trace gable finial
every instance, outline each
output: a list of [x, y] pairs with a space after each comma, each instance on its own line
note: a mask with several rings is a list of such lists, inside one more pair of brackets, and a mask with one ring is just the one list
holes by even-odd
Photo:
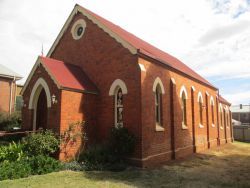
[[43, 56], [43, 43], [42, 43], [41, 56]]

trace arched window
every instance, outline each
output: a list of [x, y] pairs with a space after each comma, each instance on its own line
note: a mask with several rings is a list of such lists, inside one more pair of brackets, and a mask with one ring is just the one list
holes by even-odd
[[115, 127], [123, 127], [123, 113], [124, 109], [123, 102], [124, 95], [128, 93], [128, 90], [126, 86], [125, 82], [120, 79], [116, 79], [112, 84], [110, 88], [109, 93], [110, 96], [114, 96], [114, 111]]
[[215, 127], [214, 118], [214, 100], [212, 96], [211, 95], [210, 101], [211, 109], [212, 123], [212, 127]]
[[118, 129], [118, 127], [123, 127], [123, 96], [122, 89], [118, 86], [115, 91], [115, 96], [114, 94], [115, 98], [115, 125]]
[[221, 110], [220, 115], [221, 119], [220, 124], [222, 130], [223, 128], [223, 112]]
[[165, 94], [165, 90], [163, 86], [163, 84], [160, 78], [158, 77], [157, 77], [154, 82], [153, 85], [153, 89], [155, 101], [155, 117], [156, 127], [156, 131], [164, 131], [163, 125], [162, 122], [162, 114], [163, 116], [162, 109], [162, 95]]
[[183, 85], [180, 90], [181, 105], [182, 115], [182, 128], [185, 128], [183, 129], [187, 128], [187, 97], [188, 99], [187, 91], [184, 85]]
[[229, 119], [230, 115], [229, 117], [229, 111], [227, 105], [225, 108], [226, 112], [225, 110], [226, 114], [226, 127], [229, 127]]
[[226, 129], [229, 125], [228, 121], [229, 122], [228, 120], [230, 119], [228, 119], [229, 117], [228, 113], [228, 109], [226, 105], [223, 110], [224, 116], [224, 126]]
[[155, 118], [156, 124], [162, 126], [162, 121], [161, 123], [162, 115], [162, 93], [160, 85], [159, 84], [156, 86], [155, 97]]
[[182, 127], [186, 127], [187, 125], [187, 116], [186, 101], [186, 97], [185, 92], [182, 92], [181, 101], [182, 115]]
[[198, 95], [199, 111], [199, 125], [200, 127], [204, 127], [203, 124], [203, 100], [201, 92], [199, 92]]
[[220, 128], [223, 129], [223, 111], [221, 103], [219, 108], [220, 112]]

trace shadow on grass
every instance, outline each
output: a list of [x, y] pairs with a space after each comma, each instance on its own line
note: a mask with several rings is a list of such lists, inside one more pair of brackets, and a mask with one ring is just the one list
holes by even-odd
[[126, 185], [140, 188], [149, 187], [193, 187], [191, 188], [200, 187], [250, 187], [250, 180], [249, 176], [250, 170], [250, 155], [236, 154], [221, 156], [217, 153], [218, 154], [196, 154], [188, 159], [184, 161], [175, 161], [156, 169], [140, 169], [131, 167], [124, 171], [120, 172], [110, 172], [106, 171], [102, 172], [86, 172], [84, 176], [89, 179], [96, 181], [107, 181], [115, 183], [118, 182]]

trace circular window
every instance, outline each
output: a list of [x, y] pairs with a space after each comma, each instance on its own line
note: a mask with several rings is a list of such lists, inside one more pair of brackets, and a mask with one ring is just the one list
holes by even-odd
[[80, 36], [81, 36], [81, 35], [83, 32], [83, 27], [81, 25], [77, 30], [77, 35]]
[[76, 40], [80, 39], [83, 35], [86, 27], [86, 22], [82, 19], [78, 20], [77, 20], [72, 27], [71, 31], [72, 35], [72, 37]]

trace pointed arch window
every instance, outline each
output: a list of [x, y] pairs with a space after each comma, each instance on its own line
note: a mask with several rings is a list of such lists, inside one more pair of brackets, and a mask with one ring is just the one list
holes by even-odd
[[158, 77], [157, 77], [154, 82], [153, 85], [154, 98], [155, 112], [155, 120], [156, 126], [155, 124], [156, 131], [164, 131], [163, 124], [162, 119], [163, 121], [162, 102], [162, 95], [165, 94], [165, 90], [162, 82], [160, 78]]
[[204, 127], [203, 124], [203, 100], [202, 95], [199, 91], [198, 97], [199, 111], [199, 125], [202, 129]]
[[187, 127], [187, 102], [186, 104], [187, 99], [185, 93], [186, 92], [182, 92], [181, 98], [181, 102], [182, 116], [182, 126], [183, 128]]
[[124, 81], [120, 79], [115, 79], [117, 80], [114, 80], [110, 88], [109, 92], [109, 96], [113, 96], [114, 98], [114, 123], [116, 128], [123, 127], [124, 121], [123, 122], [124, 118], [123, 114], [124, 110], [124, 95], [128, 94], [128, 90]]
[[223, 110], [221, 104], [220, 105], [220, 128], [223, 129]]
[[200, 120], [200, 124], [203, 125], [203, 114], [202, 103], [203, 102], [199, 101], [199, 114]]
[[220, 112], [221, 120], [221, 127], [223, 130], [223, 112]]
[[214, 112], [214, 101], [212, 97], [211, 97], [210, 101], [211, 109], [212, 123], [212, 127], [215, 127]]
[[118, 127], [123, 127], [123, 96], [122, 89], [118, 86], [115, 91], [115, 96], [114, 94], [115, 98], [115, 125], [118, 129]]
[[226, 120], [226, 124], [225, 122], [227, 129], [229, 126], [229, 119], [230, 117], [228, 107], [226, 105], [225, 110]]
[[162, 126], [162, 94], [161, 89], [159, 83], [156, 87], [155, 96], [155, 117], [156, 125]]
[[214, 105], [212, 103], [211, 107], [212, 119], [212, 126], [214, 126]]
[[184, 85], [183, 85], [180, 90], [180, 96], [179, 94], [181, 101], [180, 100], [182, 115], [182, 127], [183, 129], [187, 129], [187, 104], [188, 94], [186, 89]]

